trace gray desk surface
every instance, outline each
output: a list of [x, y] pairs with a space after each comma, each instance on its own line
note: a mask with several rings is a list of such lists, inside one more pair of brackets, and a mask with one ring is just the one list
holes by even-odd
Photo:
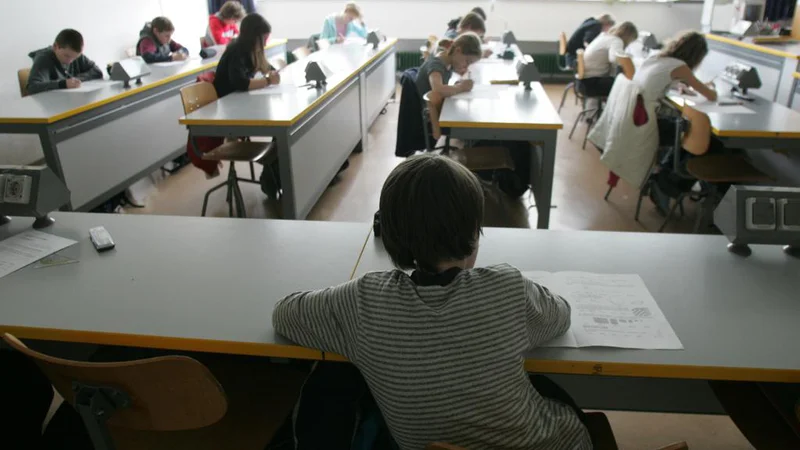
[[[80, 261], [74, 264], [38, 269], [29, 266], [0, 279], [0, 331], [8, 331], [24, 338], [197, 351], [320, 359], [321, 352], [292, 345], [275, 334], [271, 324], [271, 315], [276, 300], [294, 291], [326, 287], [346, 282], [350, 277], [370, 227], [366, 224], [301, 221], [280, 221], [152, 216], [55, 213], [56, 224], [45, 232], [80, 241], [59, 253]], [[116, 241], [117, 249], [101, 254], [96, 253], [88, 238], [88, 228], [104, 225]], [[29, 228], [29, 218], [14, 218], [11, 225], [0, 226], [0, 240]]]
[[314, 53], [307, 58], [293, 63], [281, 71], [281, 86], [301, 86], [305, 84], [305, 69], [308, 61], [321, 61], [328, 70], [326, 88], [322, 90], [299, 87], [293, 91], [270, 95], [254, 95], [250, 92], [239, 92], [231, 94], [191, 113], [180, 119], [180, 123], [186, 125], [285, 126], [293, 124], [342, 85], [351, 79], [361, 70], [393, 47], [398, 40], [392, 39], [382, 43], [377, 49], [361, 44], [338, 44]]
[[800, 59], [800, 43], [795, 40], [789, 40], [785, 42], [767, 44], [754, 42], [752, 37], [747, 37], [740, 40], [724, 36], [712, 34], [706, 34], [707, 38], [720, 42], [736, 46], [750, 49], [764, 53], [787, 58]]
[[[526, 367], [529, 371], [620, 376], [794, 382], [800, 382], [800, 275], [800, 260], [786, 256], [779, 247], [754, 246], [751, 258], [741, 258], [727, 252], [725, 237], [711, 236], [576, 231], [543, 231], [488, 228], [484, 230], [477, 262], [479, 266], [508, 262], [521, 270], [566, 271], [583, 271], [601, 273], [639, 273], [684, 345], [684, 350], [668, 351], [597, 348], [572, 349], [564, 348], [537, 349], [527, 355]], [[369, 271], [391, 269], [391, 262], [379, 242], [370, 237], [356, 270], [356, 276]]]
[[[138, 94], [173, 81], [214, 68], [222, 54], [224, 48], [216, 47], [217, 53], [214, 57], [206, 59], [193, 58], [180, 65], [166, 66], [150, 65], [151, 75], [142, 78], [142, 85], [132, 84], [129, 89], [124, 88], [121, 82], [114, 83], [95, 91], [83, 93], [66, 92], [62, 90], [49, 91], [10, 101], [0, 105], [0, 123], [52, 123], [127, 97]], [[267, 47], [271, 48], [287, 44], [285, 39], [272, 39]], [[105, 72], [105, 65], [100, 68]]]

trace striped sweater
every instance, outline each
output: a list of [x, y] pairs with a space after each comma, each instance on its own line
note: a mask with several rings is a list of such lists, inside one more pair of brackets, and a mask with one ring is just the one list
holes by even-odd
[[506, 264], [462, 271], [446, 286], [418, 286], [402, 271], [373, 272], [343, 285], [318, 291], [291, 294], [279, 302], [273, 314], [273, 324], [277, 332], [302, 345], [346, 356], [362, 373], [383, 414], [395, 440], [403, 450], [421, 450], [430, 442], [445, 442], [471, 449], [591, 449], [589, 434], [573, 410], [562, 403], [541, 397], [532, 386], [523, 367], [523, 352], [564, 333], [570, 325], [570, 307], [563, 299], [522, 276], [517, 269]]

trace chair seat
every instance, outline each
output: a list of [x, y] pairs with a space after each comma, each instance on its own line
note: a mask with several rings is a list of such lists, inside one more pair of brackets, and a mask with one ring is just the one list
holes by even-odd
[[738, 155], [707, 155], [690, 159], [687, 163], [687, 172], [698, 180], [713, 183], [742, 183], [765, 182], [771, 181], [770, 177], [757, 169], [742, 156]]
[[459, 150], [451, 153], [456, 160], [472, 171], [491, 170], [505, 169], [514, 170], [515, 166], [508, 149], [504, 147], [472, 147]]
[[220, 161], [241, 161], [252, 162], [261, 159], [267, 151], [269, 143], [257, 142], [250, 142], [235, 141], [224, 143], [213, 150], [203, 154], [203, 160]]

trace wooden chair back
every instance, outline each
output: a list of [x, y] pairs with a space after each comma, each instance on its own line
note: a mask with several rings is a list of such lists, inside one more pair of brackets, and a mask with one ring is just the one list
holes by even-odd
[[268, 60], [269, 63], [271, 67], [275, 70], [279, 71], [286, 67], [288, 65], [286, 60], [282, 57], [276, 57]]
[[585, 67], [584, 50], [580, 48], [576, 53], [576, 59], [577, 63], [576, 72], [576, 78], [582, 80], [585, 75]]
[[30, 74], [31, 69], [29, 68], [18, 69], [17, 75], [18, 73], [18, 80], [21, 97], [26, 97], [28, 94], [27, 90], [27, 86]]
[[297, 60], [301, 60], [308, 57], [312, 52], [309, 48], [305, 46], [301, 46], [292, 51], [292, 53]]
[[711, 132], [711, 126], [710, 119], [708, 115], [693, 108], [687, 105], [683, 109], [682, 114], [690, 123], [688, 129], [684, 134], [682, 138], [682, 145], [685, 150], [694, 155], [701, 155], [707, 152], [710, 144]]
[[206, 82], [199, 82], [185, 87], [180, 90], [181, 98], [185, 114], [188, 114], [219, 99], [213, 84]]
[[566, 33], [562, 31], [559, 35], [559, 45], [558, 52], [559, 56], [565, 56], [567, 53], [567, 38]]
[[12, 335], [5, 333], [2, 338], [8, 345], [32, 359], [47, 377], [55, 388], [64, 399], [74, 405], [75, 395], [73, 388], [74, 382], [95, 386], [113, 387], [127, 393], [131, 400], [131, 406], [119, 409], [108, 419], [108, 425], [137, 430], [160, 431], [176, 431], [196, 429], [208, 426], [217, 422], [226, 414], [228, 403], [221, 386], [208, 369], [196, 360], [182, 356], [167, 356], [126, 362], [104, 363], [91, 363], [74, 361], [48, 356], [30, 349]]
[[624, 75], [628, 80], [632, 80], [635, 74], [635, 67], [632, 59], [630, 56], [623, 54], [618, 54], [616, 57], [617, 65], [621, 68]]

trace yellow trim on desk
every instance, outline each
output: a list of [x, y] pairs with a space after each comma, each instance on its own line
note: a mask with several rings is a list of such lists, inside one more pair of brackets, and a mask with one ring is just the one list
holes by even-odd
[[499, 123], [491, 122], [487, 123], [483, 122], [446, 122], [440, 121], [440, 127], [445, 128], [483, 128], [506, 129], [545, 130], [559, 130], [563, 128], [563, 124], [547, 124], [525, 123]]
[[191, 351], [285, 358], [319, 360], [323, 359], [322, 352], [300, 346], [288, 345], [248, 343], [225, 341], [128, 334], [75, 330], [68, 330], [0, 325], [0, 332], [7, 332], [23, 339], [34, 339], [106, 345], [116, 345], [165, 349], [170, 350]]
[[759, 52], [787, 58], [800, 59], [800, 54], [795, 54], [771, 48], [765, 45], [761, 45], [748, 42], [745, 42], [734, 39], [713, 34], [706, 34], [706, 38], [710, 39], [748, 49], [754, 50]]
[[[26, 119], [28, 118], [0, 118], [0, 123], [13, 124], [27, 123], [32, 124], [53, 123], [99, 107], [166, 84], [213, 68], [218, 65], [218, 60], [210, 63], [200, 66], [190, 71], [183, 72], [142, 86], [132, 88], [124, 92], [62, 113], [48, 118]], [[265, 45], [265, 50], [287, 44], [288, 39], [277, 39]]]
[[794, 72], [793, 75], [794, 78], [796, 79], [800, 79], [800, 72]]
[[366, 67], [382, 56], [396, 45], [398, 40], [395, 38], [387, 41], [387, 45], [359, 67], [350, 75], [335, 85], [329, 86], [325, 92], [303, 110], [287, 121], [247, 120], [227, 120], [205, 119], [186, 119], [185, 116], [179, 119], [179, 123], [183, 125], [216, 126], [226, 125], [231, 126], [289, 126], [293, 125], [302, 119], [307, 113], [329, 97], [342, 86], [346, 84], [355, 77]]

